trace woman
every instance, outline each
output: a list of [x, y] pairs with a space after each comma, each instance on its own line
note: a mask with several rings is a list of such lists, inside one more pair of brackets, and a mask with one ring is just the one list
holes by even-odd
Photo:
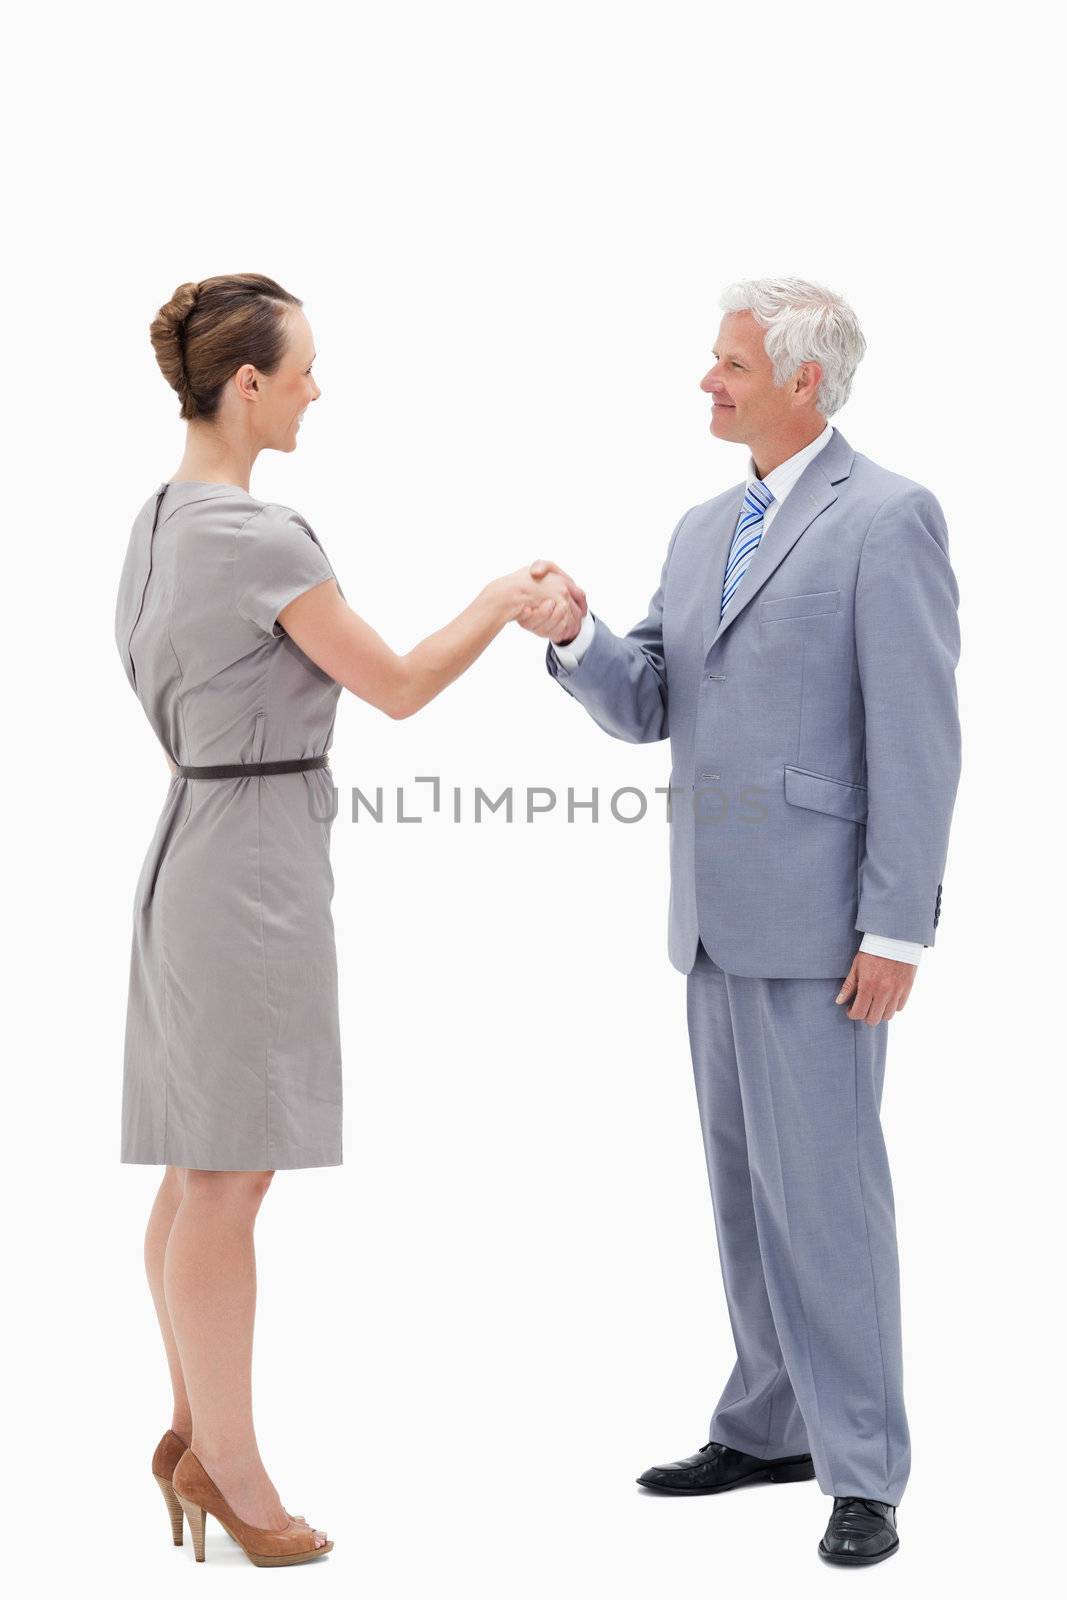
[[255, 1296], [254, 1219], [275, 1170], [341, 1164], [342, 1085], [329, 853], [332, 785], [326, 761], [342, 687], [397, 719], [415, 713], [468, 668], [510, 619], [543, 633], [581, 618], [585, 597], [554, 567], [535, 578], [527, 568], [492, 581], [448, 624], [400, 657], [348, 605], [318, 536], [295, 510], [253, 498], [250, 471], [261, 449], [293, 451], [307, 405], [319, 398], [312, 333], [299, 301], [269, 278], [247, 274], [182, 285], [150, 325], [158, 365], [179, 396], [188, 439], [178, 472], [151, 495], [134, 523], [120, 583], [115, 634], [126, 674], [163, 746], [174, 776], [136, 890], [124, 1062], [121, 1161], [166, 1167], [146, 1233], [145, 1262], [171, 1371], [174, 1417], [152, 1460], [170, 1512], [174, 1541], [181, 1544], [183, 1509], [202, 1561], [205, 1515], [214, 1514], [256, 1564], [286, 1564], [318, 1558], [333, 1547], [325, 1535], [286, 1511], [259, 1455], [253, 1426], [250, 1381]]

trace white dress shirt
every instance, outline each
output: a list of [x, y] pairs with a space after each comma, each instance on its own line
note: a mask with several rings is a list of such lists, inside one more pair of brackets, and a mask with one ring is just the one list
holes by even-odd
[[[810, 443], [767, 474], [762, 481], [775, 497], [763, 517], [763, 536], [765, 536], [780, 506], [810, 461], [828, 444], [833, 432], [833, 425], [828, 421], [823, 431]], [[859, 948], [865, 952], [917, 965], [924, 948], [922, 944], [888, 937], [865, 931]], [[563, 666], [570, 672], [576, 668], [592, 640], [596, 623], [588, 611], [583, 618], [579, 632], [569, 644], [552, 646]], [[759, 477], [750, 454], [745, 482], [752, 483]], [[745, 584], [742, 577], [739, 589]]]

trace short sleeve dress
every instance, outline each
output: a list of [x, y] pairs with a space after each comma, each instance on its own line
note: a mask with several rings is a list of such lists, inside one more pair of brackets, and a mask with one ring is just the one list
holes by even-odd
[[[121, 1115], [121, 1161], [217, 1170], [266, 1170], [336, 1165], [342, 1163], [342, 1082], [330, 840], [335, 794], [329, 767], [281, 774], [202, 779], [173, 776], [138, 881], [134, 900]], [[180, 765], [214, 765], [312, 756], [328, 753], [341, 687], [303, 653], [276, 619], [294, 597], [336, 575], [313, 529], [294, 509], [256, 500], [236, 486], [183, 481], [161, 484], [135, 518], [121, 575], [116, 610], [116, 641], [127, 677], [164, 749]]]

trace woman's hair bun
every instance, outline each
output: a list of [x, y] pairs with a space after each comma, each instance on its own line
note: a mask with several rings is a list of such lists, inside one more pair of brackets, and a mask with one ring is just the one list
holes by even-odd
[[200, 290], [200, 284], [189, 282], [181, 285], [175, 290], [169, 302], [160, 308], [150, 327], [150, 336], [159, 366], [167, 381], [184, 402], [189, 388], [188, 377], [185, 366], [184, 327], [188, 318], [197, 306]]

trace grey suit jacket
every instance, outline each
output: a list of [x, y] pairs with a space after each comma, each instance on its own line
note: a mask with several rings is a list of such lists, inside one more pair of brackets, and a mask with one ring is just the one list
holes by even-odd
[[688, 511], [674, 529], [649, 614], [622, 638], [597, 617], [592, 642], [571, 672], [548, 646], [547, 669], [608, 734], [632, 742], [671, 740], [669, 956], [678, 971], [691, 971], [700, 937], [714, 960], [731, 973], [750, 976], [837, 977], [846, 974], [863, 931], [933, 945], [962, 756], [955, 673], [959, 655], [958, 593], [941, 506], [927, 489], [854, 451], [838, 429], [805, 469], [766, 532], [721, 622], [719, 612], [725, 565], [746, 487], [743, 483]]

